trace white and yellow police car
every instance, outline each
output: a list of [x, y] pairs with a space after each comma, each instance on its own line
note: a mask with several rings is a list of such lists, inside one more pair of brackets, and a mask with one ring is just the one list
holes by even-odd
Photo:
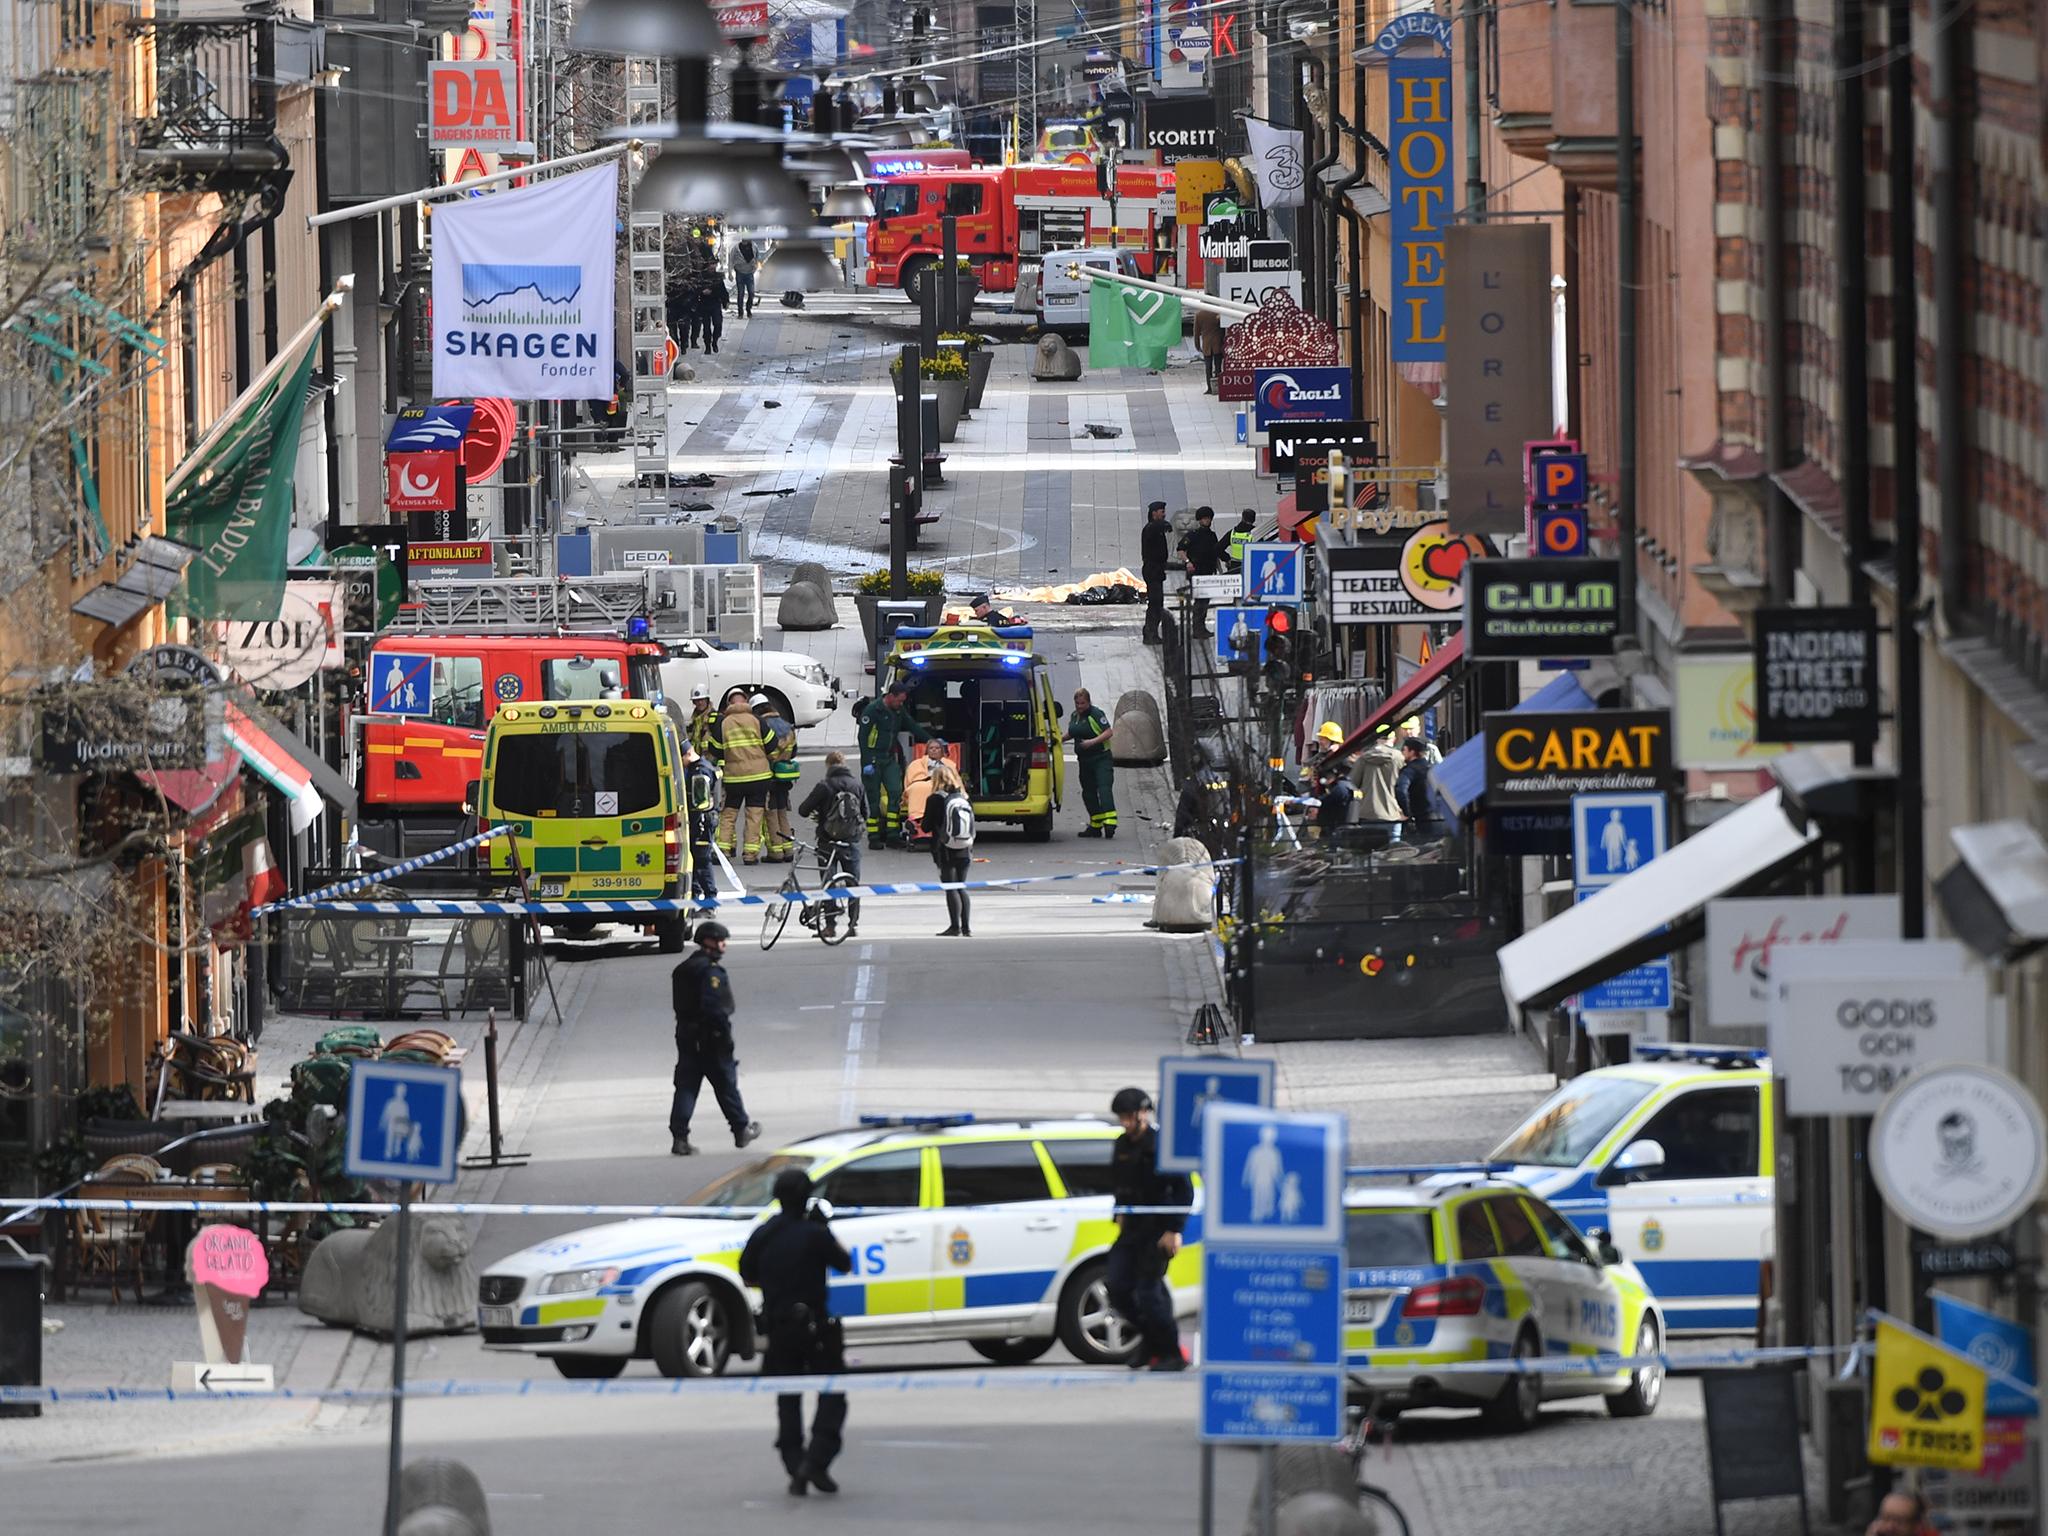
[[1773, 1240], [1775, 1113], [1769, 1062], [1760, 1051], [1720, 1046], [1642, 1043], [1629, 1063], [1590, 1071], [1564, 1083], [1487, 1156], [1491, 1163], [1515, 1165], [1503, 1175], [1535, 1191], [1591, 1238], [1604, 1235], [1638, 1267], [1667, 1313], [1674, 1332], [1752, 1331], [1757, 1320], [1760, 1265]]
[[1545, 1401], [1599, 1394], [1616, 1417], [1648, 1416], [1661, 1398], [1664, 1369], [1654, 1362], [1631, 1369], [1547, 1374], [1473, 1369], [1487, 1361], [1656, 1354], [1665, 1336], [1663, 1313], [1636, 1268], [1610, 1249], [1594, 1249], [1548, 1203], [1487, 1170], [1416, 1168], [1352, 1171], [1429, 1177], [1427, 1183], [1407, 1188], [1350, 1186], [1344, 1195], [1347, 1261], [1344, 1344], [1347, 1375], [1385, 1413], [1420, 1407], [1476, 1407], [1503, 1429], [1527, 1429]]
[[[1118, 1128], [1090, 1118], [989, 1122], [951, 1116], [879, 1120], [797, 1142], [721, 1178], [682, 1203], [731, 1210], [731, 1216], [627, 1219], [566, 1234], [500, 1260], [479, 1281], [478, 1321], [486, 1348], [544, 1356], [570, 1378], [613, 1378], [634, 1358], [650, 1358], [667, 1377], [710, 1376], [757, 1352], [753, 1315], [760, 1299], [737, 1279], [738, 1258], [750, 1232], [770, 1211], [773, 1180], [786, 1169], [804, 1169], [833, 1210], [832, 1229], [855, 1259], [853, 1273], [830, 1281], [830, 1301], [850, 1344], [963, 1341], [995, 1363], [1028, 1363], [1059, 1342], [1085, 1364], [1126, 1362], [1138, 1341], [1108, 1304], [1104, 1259], [1113, 1240], [1111, 1155]], [[1196, 1211], [1167, 1275], [1178, 1315], [1195, 1313], [1199, 1300], [1201, 1215]]]

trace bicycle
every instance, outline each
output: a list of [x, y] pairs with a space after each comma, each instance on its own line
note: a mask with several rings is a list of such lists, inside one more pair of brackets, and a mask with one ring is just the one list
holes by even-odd
[[[764, 907], [760, 944], [763, 951], [771, 950], [782, 934], [794, 909], [798, 912], [801, 925], [812, 930], [823, 944], [832, 947], [844, 942], [850, 932], [842, 899], [811, 899], [806, 897], [800, 874], [802, 853], [816, 858], [820, 852], [816, 845], [798, 842], [799, 862], [792, 864], [772, 899]], [[844, 884], [848, 874], [836, 845], [819, 869], [819, 887], [827, 889]]]
[[1360, 1507], [1373, 1516], [1382, 1536], [1412, 1536], [1407, 1518], [1387, 1489], [1364, 1481], [1364, 1465], [1369, 1446], [1383, 1444], [1392, 1432], [1392, 1422], [1376, 1419], [1369, 1400], [1365, 1405], [1348, 1407], [1346, 1413], [1348, 1428], [1341, 1445], [1351, 1458]]

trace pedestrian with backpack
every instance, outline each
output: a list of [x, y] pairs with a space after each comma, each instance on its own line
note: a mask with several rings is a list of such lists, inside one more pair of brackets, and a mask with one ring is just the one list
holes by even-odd
[[[957, 768], [949, 761], [941, 761], [932, 768], [933, 794], [926, 814], [933, 831], [932, 851], [942, 882], [963, 882], [968, 878], [976, 832], [975, 815]], [[946, 890], [945, 895], [950, 925], [937, 935], [971, 937], [969, 896], [965, 890]]]
[[[807, 794], [798, 807], [800, 817], [816, 819], [818, 853], [821, 869], [829, 869], [835, 860], [852, 885], [861, 883], [861, 841], [868, 817], [866, 798], [859, 776], [849, 767], [843, 754], [835, 750], [827, 753], [825, 775]], [[857, 897], [848, 899], [849, 937], [857, 935], [862, 903]]]

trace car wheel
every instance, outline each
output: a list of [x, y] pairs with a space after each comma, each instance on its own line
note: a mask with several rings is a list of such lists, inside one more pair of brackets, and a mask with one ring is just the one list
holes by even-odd
[[1055, 1342], [1053, 1337], [1020, 1338], [969, 1340], [970, 1347], [984, 1358], [998, 1365], [1023, 1365], [1038, 1359], [1048, 1352]]
[[1099, 1260], [1083, 1267], [1071, 1279], [1063, 1292], [1058, 1311], [1057, 1329], [1059, 1341], [1082, 1363], [1090, 1365], [1128, 1364], [1140, 1347], [1139, 1335], [1109, 1302], [1105, 1263]]
[[794, 725], [794, 713], [786, 696], [778, 689], [764, 685], [753, 690], [763, 694], [782, 719]]
[[549, 1357], [562, 1377], [573, 1380], [607, 1380], [617, 1378], [623, 1371], [629, 1360], [623, 1356], [555, 1355]]
[[673, 954], [683, 952], [688, 927], [681, 915], [656, 919], [655, 928], [660, 953]]
[[[1660, 1400], [1665, 1376], [1665, 1368], [1661, 1361], [1638, 1367], [1631, 1374], [1630, 1385], [1624, 1392], [1607, 1396], [1605, 1401], [1608, 1412], [1615, 1418], [1647, 1417], [1654, 1412]], [[1638, 1356], [1658, 1355], [1660, 1346], [1660, 1332], [1655, 1318], [1646, 1315], [1640, 1324], [1633, 1353]]]
[[652, 1354], [662, 1375], [672, 1378], [695, 1378], [722, 1375], [730, 1356], [732, 1345], [732, 1325], [723, 1301], [705, 1283], [690, 1281], [676, 1286], [660, 1295], [648, 1323]]
[[[1516, 1372], [1508, 1377], [1494, 1401], [1483, 1410], [1484, 1416], [1493, 1427], [1506, 1432], [1519, 1433], [1532, 1427], [1540, 1414], [1544, 1378], [1532, 1372]], [[1540, 1360], [1544, 1354], [1540, 1337], [1530, 1328], [1525, 1328], [1517, 1338], [1511, 1355], [1514, 1360]]]
[[1029, 841], [1043, 843], [1052, 841], [1054, 819], [1051, 811], [1040, 815], [1026, 818], [1023, 825], [1026, 836]]
[[921, 287], [928, 273], [936, 264], [936, 258], [927, 257], [910, 261], [903, 266], [899, 282], [902, 292], [914, 303], [921, 302]]

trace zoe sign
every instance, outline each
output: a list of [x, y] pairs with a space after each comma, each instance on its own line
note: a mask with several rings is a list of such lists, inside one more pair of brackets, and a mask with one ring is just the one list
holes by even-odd
[[316, 670], [341, 664], [342, 597], [339, 582], [288, 582], [278, 617], [270, 620], [233, 620], [222, 624], [222, 659], [237, 675], [254, 687], [272, 690], [293, 689], [310, 679]]

